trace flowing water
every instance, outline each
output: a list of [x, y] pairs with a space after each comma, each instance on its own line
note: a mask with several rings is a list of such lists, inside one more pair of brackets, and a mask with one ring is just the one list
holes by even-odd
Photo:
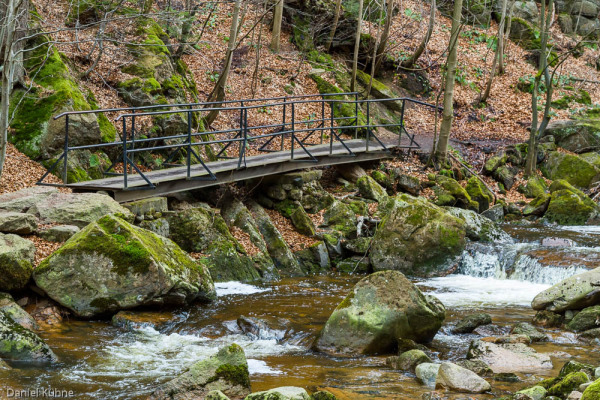
[[[325, 387], [344, 398], [417, 399], [427, 390], [415, 381], [415, 376], [386, 368], [384, 356], [335, 358], [310, 351], [311, 342], [332, 311], [361, 276], [330, 275], [293, 279], [257, 286], [236, 283], [217, 284], [218, 301], [207, 305], [202, 304], [169, 313], [171, 321], [157, 330], [149, 327], [130, 332], [114, 327], [107, 321], [67, 321], [58, 329], [41, 334], [62, 362], [50, 368], [31, 366], [0, 372], [3, 385], [19, 388], [49, 387], [74, 391], [77, 399], [143, 399], [158, 385], [178, 375], [188, 366], [215, 353], [223, 344], [236, 343], [244, 347], [248, 360], [253, 392], [286, 385], [305, 387], [310, 391]], [[508, 332], [510, 325], [531, 319], [533, 312], [529, 305], [535, 294], [566, 277], [597, 265], [600, 258], [600, 229], [593, 227], [560, 228], [511, 226], [505, 229], [516, 239], [514, 244], [492, 245], [472, 244], [463, 254], [456, 274], [415, 282], [422, 290], [438, 297], [447, 306], [447, 320], [431, 345], [435, 359], [458, 359], [465, 356], [469, 343], [476, 335], [451, 335], [450, 330], [455, 321], [470, 313], [484, 311], [490, 313], [499, 332]], [[550, 330], [551, 342], [533, 346], [539, 351], [551, 353], [556, 368], [547, 375], [555, 375], [562, 364], [572, 357], [585, 363], [600, 359], [600, 347], [587, 347], [577, 342], [573, 334]], [[243, 334], [235, 321], [242, 315], [266, 320], [270, 328], [253, 337]], [[526, 382], [512, 383], [493, 382], [493, 395], [480, 395], [473, 398], [491, 398], [543, 378], [529, 374], [519, 376]]]

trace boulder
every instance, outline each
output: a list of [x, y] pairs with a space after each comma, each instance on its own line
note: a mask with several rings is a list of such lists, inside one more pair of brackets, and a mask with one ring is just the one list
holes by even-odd
[[323, 216], [324, 224], [325, 225], [332, 229], [342, 233], [345, 236], [349, 238], [356, 237], [357, 223], [357, 219], [355, 214], [351, 207], [347, 204], [336, 199], [326, 210]]
[[213, 390], [209, 392], [208, 392], [204, 400], [229, 400], [231, 399], [224, 394], [224, 393], [219, 390]]
[[478, 213], [482, 213], [489, 209], [490, 205], [492, 205], [494, 201], [494, 195], [486, 186], [482, 181], [475, 176], [473, 176], [467, 181], [467, 185], [465, 189], [473, 201], [476, 201], [479, 205]]
[[200, 361], [194, 364], [184, 373], [159, 387], [150, 395], [149, 400], [178, 400], [203, 398], [211, 391], [218, 390], [228, 397], [241, 398], [250, 393], [250, 381], [247, 361], [243, 349], [235, 343], [220, 349], [217, 354], [205, 360]]
[[489, 376], [493, 375], [493, 371], [488, 364], [480, 360], [473, 359], [471, 360], [467, 359], [463, 359], [456, 362], [456, 364], [473, 372], [480, 376]]
[[394, 356], [386, 358], [386, 364], [390, 367], [394, 369], [405, 371], [414, 372], [416, 367], [420, 364], [425, 363], [431, 363], [431, 360], [427, 354], [421, 350], [415, 349], [404, 352], [398, 356]]
[[538, 197], [537, 197], [528, 203], [523, 210], [523, 215], [527, 217], [528, 216], [542, 217], [546, 212], [551, 199], [550, 195], [544, 193]]
[[483, 393], [491, 390], [491, 386], [487, 381], [468, 369], [459, 366], [449, 362], [443, 362], [440, 366], [436, 381], [436, 386], [451, 389], [449, 390], [465, 393]]
[[483, 170], [486, 175], [491, 175], [500, 167], [506, 164], [508, 157], [505, 152], [501, 152], [491, 157], [485, 162]]
[[574, 187], [564, 180], [557, 180], [551, 185], [550, 189], [552, 193], [544, 218], [551, 222], [555, 222], [562, 225], [581, 225], [596, 218], [600, 213], [600, 207], [584, 193]]
[[578, 310], [595, 305], [600, 303], [600, 266], [598, 268], [572, 276], [558, 283], [538, 294], [532, 301], [532, 308], [535, 310], [546, 310], [554, 312], [562, 312], [568, 310]]
[[120, 311], [112, 317], [111, 321], [112, 325], [129, 331], [139, 330], [145, 328], [152, 328], [156, 330], [160, 330], [165, 328], [172, 324], [176, 318], [172, 312], [134, 311]]
[[584, 390], [581, 400], [599, 400], [600, 398], [600, 379], [596, 378], [598, 379]]
[[142, 228], [150, 231], [158, 235], [165, 237], [170, 237], [170, 226], [167, 218], [158, 218], [152, 220], [144, 219], [143, 221], [139, 222], [138, 226]]
[[112, 215], [108, 215], [89, 225], [71, 238], [59, 249], [41, 263], [35, 270], [34, 277], [36, 284], [53, 299], [79, 316], [89, 318], [139, 306], [167, 304], [182, 305], [198, 299], [207, 301], [215, 298], [215, 289], [208, 271], [202, 263], [197, 263], [174, 243], [168, 239], [134, 226], [123, 220]]
[[482, 213], [481, 215], [487, 218], [496, 223], [500, 223], [503, 222], [504, 218], [504, 208], [502, 204], [497, 204]]
[[583, 188], [588, 188], [594, 183], [600, 180], [600, 169], [594, 165], [579, 156], [566, 153], [556, 152], [551, 152], [547, 160], [544, 165], [545, 172], [548, 178], [554, 181], [561, 179], [566, 181], [572, 185]]
[[389, 199], [383, 207], [382, 218], [372, 242], [370, 258], [375, 271], [388, 270], [398, 270], [409, 275], [427, 276], [443, 273], [447, 268], [442, 265], [462, 253], [465, 245], [466, 228], [464, 221], [451, 215], [445, 210], [433, 204], [422, 198], [416, 198], [406, 194], [401, 194]]
[[223, 218], [212, 210], [201, 207], [197, 207], [179, 211], [168, 217], [170, 229], [169, 238], [179, 245], [185, 251], [205, 254], [202, 260], [208, 267], [214, 281], [228, 281], [235, 280], [245, 282], [260, 280], [260, 275], [252, 260], [245, 249], [230, 232]]
[[440, 368], [440, 364], [428, 363], [420, 363], [415, 369], [415, 374], [418, 380], [425, 385], [431, 389], [435, 389], [438, 373]]
[[534, 386], [530, 388], [524, 389], [515, 393], [518, 395], [526, 396], [526, 399], [531, 400], [542, 400], [546, 397], [547, 391], [543, 386]]
[[371, 177], [367, 175], [360, 178], [356, 181], [356, 184], [360, 195], [365, 198], [379, 202], [383, 200], [387, 197], [387, 193], [384, 188]]
[[0, 234], [0, 291], [11, 291], [23, 289], [29, 281], [32, 275], [34, 258], [36, 249], [32, 242], [19, 236], [12, 234]]
[[574, 372], [578, 372], [583, 371], [589, 376], [593, 378], [595, 369], [593, 365], [589, 364], [582, 363], [572, 360], [564, 364], [559, 373], [558, 377], [563, 378], [570, 374]]
[[81, 228], [94, 221], [108, 214], [113, 214], [126, 220], [132, 222], [133, 216], [130, 211], [126, 209], [110, 197], [106, 195], [93, 193], [55, 193], [41, 199], [34, 204], [27, 212], [38, 217], [42, 224], [59, 224], [74, 225]]
[[466, 235], [470, 240], [494, 243], [512, 243], [512, 238], [491, 220], [471, 210], [465, 210], [453, 207], [447, 208], [448, 213], [464, 221], [466, 229]]
[[421, 185], [420, 180], [416, 177], [407, 174], [403, 172], [399, 168], [394, 170], [394, 174], [397, 188], [400, 191], [408, 193], [414, 196], [418, 196], [421, 190]]
[[11, 295], [7, 293], [0, 293], [0, 312], [1, 312], [15, 322], [24, 328], [30, 330], [38, 330], [39, 326], [32, 316], [31, 316], [16, 303]]
[[510, 190], [514, 183], [516, 173], [515, 170], [506, 165], [500, 167], [494, 172], [493, 176], [495, 180], [503, 185], [506, 190]]
[[528, 336], [531, 340], [531, 342], [541, 342], [548, 341], [549, 337], [545, 333], [541, 332], [532, 325], [526, 322], [518, 323], [512, 327], [511, 332], [512, 335], [524, 335]]
[[523, 194], [528, 198], [536, 198], [542, 196], [546, 194], [547, 187], [546, 183], [542, 178], [537, 176], [534, 176], [529, 178], [525, 184], [518, 187], [518, 191]]
[[16, 322], [4, 311], [0, 311], [0, 357], [8, 360], [34, 362], [38, 363], [53, 362], [58, 360], [56, 356], [41, 338], [30, 330], [20, 325]]
[[578, 389], [581, 385], [590, 381], [590, 379], [586, 373], [581, 371], [577, 372], [573, 372], [560, 379], [555, 383], [549, 387], [547, 392], [547, 396], [556, 396], [560, 398], [565, 398], [573, 391]]
[[316, 234], [316, 229], [313, 222], [306, 212], [302, 206], [297, 206], [290, 216], [292, 223], [298, 232], [304, 235], [308, 236], [312, 236]]
[[545, 131], [545, 135], [553, 136], [557, 145], [567, 150], [577, 153], [582, 153], [600, 150], [600, 126], [597, 120], [583, 118], [585, 119], [559, 120], [551, 120]]
[[264, 239], [268, 253], [275, 265], [281, 275], [292, 276], [303, 276], [305, 275], [298, 261], [293, 254], [291, 250], [267, 213], [257, 202], [250, 205], [250, 211], [256, 223], [258, 230]]
[[467, 356], [468, 359], [477, 359], [483, 361], [488, 364], [494, 373], [511, 372], [521, 372], [525, 373], [542, 371], [553, 368], [552, 362], [549, 356], [545, 354], [539, 354], [533, 349], [522, 343], [512, 343], [498, 344], [482, 340], [476, 340], [471, 343]]
[[80, 228], [74, 225], [59, 225], [50, 227], [40, 232], [39, 231], [39, 236], [48, 241], [53, 242], [65, 242], [80, 230]]
[[247, 396], [244, 400], [310, 400], [311, 398], [308, 394], [305, 389], [297, 387], [288, 386], [271, 389], [266, 391], [253, 393]]
[[397, 347], [396, 341], [401, 338], [411, 339], [421, 343], [431, 341], [439, 329], [445, 317], [445, 308], [435, 297], [423, 295], [420, 290], [401, 273], [396, 271], [383, 271], [367, 276], [357, 283], [351, 292], [336, 308], [319, 334], [315, 344], [316, 349], [327, 353], [344, 355], [390, 353]]
[[491, 324], [492, 320], [490, 315], [486, 313], [479, 313], [477, 314], [469, 315], [460, 320], [452, 330], [453, 333], [462, 334], [466, 333], [470, 333], [478, 327], [484, 325]]
[[436, 184], [443, 189], [443, 193], [452, 197], [454, 200], [453, 204], [442, 204], [445, 205], [449, 205], [472, 210], [475, 211], [479, 211], [479, 204], [471, 198], [466, 189], [461, 186], [457, 181], [449, 177], [442, 175], [436, 175], [435, 180]]
[[533, 318], [533, 324], [539, 326], [549, 328], [555, 327], [559, 327], [563, 324], [564, 320], [564, 316], [558, 313], [555, 313], [551, 311], [545, 310], [539, 310]]
[[0, 211], [5, 212], [16, 212], [20, 213], [25, 212], [37, 203], [51, 195], [59, 193], [57, 189], [52, 187], [38, 186], [27, 188], [14, 192], [7, 193], [0, 195]]
[[161, 214], [168, 211], [168, 205], [166, 197], [154, 197], [152, 198], [144, 199], [122, 204], [123, 206], [132, 212], [136, 216], [156, 215], [157, 213]]
[[568, 328], [576, 332], [579, 332], [600, 327], [600, 305], [589, 307], [584, 309], [575, 315], [571, 321], [567, 325]]
[[27, 235], [36, 231], [38, 226], [36, 217], [30, 214], [13, 212], [0, 212], [0, 232], [7, 233], [12, 233], [22, 235]]
[[317, 243], [295, 252], [294, 255], [300, 265], [302, 270], [307, 274], [322, 273], [330, 270], [331, 264], [326, 244], [323, 242], [317, 242]]
[[230, 230], [237, 228], [247, 235], [252, 243], [256, 248], [255, 254], [252, 255], [252, 259], [263, 280], [273, 280], [279, 278], [279, 274], [275, 266], [274, 262], [271, 258], [268, 251], [268, 247], [253, 216], [248, 208], [239, 200], [234, 199], [224, 204], [221, 210], [221, 214], [225, 222]]

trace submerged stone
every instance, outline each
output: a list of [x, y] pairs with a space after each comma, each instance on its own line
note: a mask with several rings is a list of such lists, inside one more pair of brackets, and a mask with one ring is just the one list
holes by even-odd
[[396, 271], [385, 271], [372, 274], [358, 282], [350, 293], [336, 308], [319, 334], [315, 346], [317, 350], [332, 354], [346, 355], [388, 353], [393, 352], [397, 346], [396, 341], [401, 338], [410, 339], [421, 343], [431, 341], [439, 329], [445, 317], [445, 308], [435, 297], [425, 295], [401, 273]]
[[197, 300], [210, 300], [215, 298], [215, 289], [211, 278], [206, 268], [192, 259], [172, 241], [140, 228], [114, 216], [108, 215], [89, 225], [71, 238], [58, 250], [42, 262], [35, 270], [34, 277], [36, 284], [57, 302], [73, 311], [77, 316], [86, 317], [113, 313], [117, 311], [143, 305], [155, 305], [168, 304], [181, 305]]

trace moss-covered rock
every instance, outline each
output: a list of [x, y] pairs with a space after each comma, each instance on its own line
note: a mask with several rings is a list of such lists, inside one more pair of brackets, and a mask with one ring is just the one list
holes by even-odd
[[415, 349], [401, 353], [399, 356], [391, 356], [386, 359], [386, 365], [393, 369], [401, 370], [403, 371], [414, 372], [416, 367], [420, 364], [425, 363], [431, 363], [432, 361], [426, 353], [421, 350]]
[[303, 207], [299, 206], [291, 213], [290, 218], [292, 223], [298, 232], [304, 235], [308, 236], [312, 236], [316, 234], [316, 229], [312, 220], [305, 211]]
[[594, 218], [600, 214], [600, 207], [585, 194], [571, 185], [566, 180], [557, 180], [550, 186], [551, 195], [550, 202], [544, 215], [545, 219], [551, 222], [555, 222], [562, 225], [581, 225]]
[[366, 274], [370, 272], [370, 262], [368, 258], [363, 256], [353, 256], [342, 260], [337, 262], [335, 266], [337, 271], [341, 273], [350, 274]]
[[296, 252], [295, 251], [294, 255], [300, 265], [302, 270], [307, 274], [321, 273], [330, 270], [331, 266], [329, 255], [327, 249], [327, 247], [324, 242], [319, 242]]
[[563, 148], [576, 153], [582, 153], [600, 150], [600, 119], [596, 116], [584, 114], [583, 116], [579, 116], [569, 120], [561, 120], [551, 121], [546, 129], [545, 134], [553, 137], [557, 145]]
[[600, 180], [600, 170], [592, 164], [584, 159], [575, 155], [558, 152], [551, 152], [545, 164], [545, 170], [549, 179], [554, 180], [562, 179], [577, 187], [587, 188], [594, 183]]
[[260, 279], [260, 275], [254, 264], [244, 248], [233, 236], [221, 216], [212, 211], [201, 207], [197, 207], [176, 212], [168, 218], [170, 229], [170, 238], [183, 249], [189, 252], [201, 253], [207, 256], [205, 261], [209, 267], [211, 275], [215, 281], [224, 281], [237, 280], [247, 282]]
[[11, 291], [23, 289], [29, 281], [33, 272], [33, 263], [36, 249], [32, 242], [19, 236], [12, 234], [4, 234], [0, 233], [0, 291]]
[[[362, 71], [358, 70], [357, 73], [357, 79], [360, 83], [366, 87], [371, 86], [371, 94], [374, 98], [379, 99], [393, 99], [398, 98], [403, 96], [395, 93], [393, 89], [387, 86], [382, 82]], [[400, 112], [402, 111], [402, 103], [395, 101], [387, 101], [382, 104], [389, 108], [393, 111]]]
[[511, 332], [512, 335], [525, 335], [531, 339], [531, 342], [544, 342], [549, 340], [549, 336], [535, 328], [534, 326], [526, 322], [522, 322], [518, 323], [512, 327]]
[[253, 393], [247, 396], [244, 400], [310, 400], [311, 398], [308, 394], [305, 389], [298, 387], [286, 386], [272, 389], [265, 391]]
[[581, 399], [582, 400], [600, 400], [600, 379], [597, 379], [596, 381], [586, 388]]
[[489, 209], [490, 205], [492, 205], [494, 201], [494, 195], [477, 177], [473, 176], [468, 180], [467, 185], [465, 189], [469, 195], [472, 200], [478, 203], [479, 207], [478, 213], [481, 213]]
[[558, 382], [550, 387], [547, 392], [547, 395], [560, 397], [561, 398], [566, 398], [573, 390], [577, 390], [581, 384], [587, 383], [590, 379], [586, 373], [581, 371], [579, 372], [573, 372], [567, 375]]
[[349, 205], [336, 199], [326, 210], [323, 216], [324, 218], [324, 224], [332, 229], [342, 233], [347, 237], [351, 238], [356, 236], [357, 217]]
[[176, 398], [205, 398], [209, 391], [220, 390], [224, 395], [235, 398], [242, 398], [250, 393], [250, 381], [247, 362], [244, 351], [238, 344], [232, 344], [220, 349], [217, 354], [205, 360], [200, 361], [191, 366], [188, 371], [162, 385], [151, 394], [149, 400], [168, 400]]
[[573, 372], [577, 372], [581, 371], [585, 372], [588, 376], [593, 377], [594, 375], [595, 367], [592, 365], [579, 362], [571, 360], [564, 364], [559, 373], [558, 377], [561, 378], [565, 377]]
[[594, 328], [598, 328], [600, 325], [600, 305], [596, 306], [590, 307], [584, 309], [577, 314], [567, 325], [568, 328], [574, 331], [579, 332]]
[[53, 299], [79, 316], [88, 317], [113, 313], [119, 310], [143, 305], [164, 304], [185, 304], [197, 299], [208, 301], [215, 297], [215, 289], [209, 273], [203, 265], [194, 261], [172, 241], [132, 225], [117, 217], [108, 215], [90, 224], [71, 238], [58, 250], [40, 264], [34, 272], [34, 279], [38, 287], [43, 290]]
[[534, 310], [546, 310], [554, 312], [561, 312], [567, 310], [579, 310], [587, 307], [596, 305], [600, 298], [600, 294], [597, 289], [600, 284], [600, 267], [569, 277], [538, 294], [531, 303]]
[[470, 333], [478, 327], [483, 325], [487, 325], [492, 323], [492, 319], [490, 315], [486, 313], [480, 313], [476, 314], [469, 315], [459, 321], [451, 332], [461, 334]]
[[4, 310], [0, 310], [0, 357], [8, 360], [34, 362], [38, 363], [53, 362], [58, 360], [56, 356], [41, 338], [30, 330], [20, 325], [11, 318]]
[[439, 329], [445, 317], [445, 308], [435, 297], [425, 295], [401, 273], [397, 271], [384, 271], [372, 274], [358, 282], [350, 293], [336, 308], [319, 334], [315, 346], [318, 350], [333, 354], [345, 354], [349, 355], [393, 352], [397, 347], [396, 339], [403, 338], [411, 339], [421, 343], [430, 341]]
[[545, 181], [540, 177], [534, 176], [530, 177], [524, 185], [521, 185], [517, 188], [519, 192], [523, 194], [528, 198], [536, 198], [545, 194], [548, 188]]
[[517, 392], [517, 395], [521, 395], [528, 396], [525, 398], [529, 399], [534, 400], [542, 400], [546, 397], [547, 391], [544, 387], [540, 386], [533, 386], [533, 387], [521, 390]]
[[34, 331], [39, 329], [39, 326], [35, 320], [24, 310], [16, 303], [11, 295], [7, 293], [0, 292], [0, 312], [2, 312], [16, 323], [20, 325], [24, 328]]
[[383, 187], [373, 178], [367, 175], [362, 177], [357, 180], [356, 184], [358, 189], [361, 196], [367, 199], [374, 200], [378, 202], [383, 201], [387, 197], [387, 193]]
[[512, 238], [495, 223], [489, 219], [473, 211], [460, 209], [459, 208], [449, 207], [447, 209], [448, 213], [464, 221], [465, 223], [467, 237], [472, 240], [494, 243], [508, 243], [512, 242]]
[[395, 185], [395, 183], [392, 177], [386, 173], [380, 170], [374, 170], [371, 174], [371, 175], [376, 182], [384, 188], [388, 190], [393, 190]]
[[500, 167], [507, 163], [508, 158], [507, 154], [504, 152], [500, 152], [500, 153], [489, 158], [484, 165], [483, 171], [488, 175], [491, 175]]
[[523, 216], [534, 216], [539, 217], [543, 216], [547, 209], [551, 198], [552, 197], [548, 194], [545, 193], [537, 197], [528, 203], [523, 210]]
[[436, 175], [435, 180], [436, 184], [442, 188], [444, 192], [453, 197], [457, 201], [453, 204], [443, 204], [467, 209], [479, 212], [479, 204], [473, 200], [465, 188], [462, 187], [457, 181], [452, 178], [446, 176], [440, 175]]
[[410, 275], [426, 276], [443, 273], [446, 269], [444, 263], [453, 257], [461, 253], [465, 244], [466, 229], [465, 224], [462, 220], [451, 215], [443, 209], [422, 198], [416, 198], [406, 194], [401, 194], [389, 199], [382, 207], [382, 220], [373, 239], [370, 258], [375, 271], [391, 269], [398, 270]]

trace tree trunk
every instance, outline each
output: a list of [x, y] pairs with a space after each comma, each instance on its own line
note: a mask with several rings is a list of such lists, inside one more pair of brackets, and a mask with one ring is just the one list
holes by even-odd
[[499, 50], [499, 58], [500, 62], [498, 66], [498, 74], [500, 75], [504, 74], [505, 70], [504, 56], [505, 52], [506, 44], [507, 39], [510, 37], [510, 33], [512, 24], [512, 17], [515, 4], [515, 0], [512, 0], [509, 8], [507, 12], [507, 21], [505, 25], [505, 31], [498, 44]]
[[[386, 14], [386, 18], [384, 27], [381, 35], [377, 49], [375, 60], [375, 66], [374, 73], [377, 73], [382, 62], [384, 57], [385, 50], [386, 50], [389, 38], [393, 15], [394, 5], [394, 0], [387, 0]], [[381, 21], [381, 14], [380, 19]]]
[[23, 79], [24, 73], [22, 49], [25, 47], [22, 39], [26, 35], [29, 13], [28, 0], [7, 0], [0, 9], [1, 26], [0, 35], [1, 76], [0, 101], [0, 177], [1, 177], [6, 158], [6, 154], [8, 138], [10, 100], [15, 83]]
[[497, 65], [502, 63], [502, 45], [504, 32], [505, 22], [507, 10], [508, 0], [504, 0], [501, 13], [501, 19], [498, 27], [497, 40], [497, 48], [495, 52], [493, 61], [488, 80], [486, 84], [485, 89], [483, 93], [477, 102], [477, 104], [481, 103], [485, 103], [489, 97], [491, 90], [493, 80], [497, 72]]
[[445, 162], [447, 157], [447, 152], [450, 133], [453, 120], [453, 99], [457, 59], [458, 37], [461, 26], [462, 6], [463, 0], [455, 0], [452, 20], [451, 35], [449, 45], [448, 56], [446, 64], [446, 72], [445, 87], [443, 103], [443, 115], [440, 130], [439, 139], [436, 148], [436, 159], [441, 162]]
[[356, 77], [358, 66], [358, 58], [360, 45], [361, 33], [362, 22], [363, 4], [364, 0], [359, 0], [358, 18], [356, 31], [355, 38], [355, 42], [353, 59], [353, 63], [351, 79], [350, 91], [353, 92], [356, 90]]
[[[237, 38], [240, 12], [242, 0], [236, 0], [233, 14], [227, 51], [225, 57], [224, 65], [220, 75], [214, 88], [208, 99], [209, 102], [216, 102], [223, 101], [225, 97], [225, 89], [231, 67], [233, 52], [235, 50]], [[207, 125], [210, 125], [217, 117], [219, 113], [218, 109], [209, 113], [206, 118]]]
[[[373, 49], [371, 64], [370, 78], [365, 97], [367, 100], [371, 92], [372, 84], [376, 71], [377, 58], [377, 54], [379, 49], [380, 41], [385, 33], [383, 31], [380, 36], [379, 31], [379, 25], [377, 25], [376, 42]], [[383, 18], [383, 7], [379, 7], [379, 21]], [[388, 0], [388, 4], [391, 4], [393, 2], [390, 0]], [[386, 20], [386, 26], [387, 24], [387, 18]]]
[[284, 0], [278, 0], [274, 10], [274, 14], [272, 34], [272, 38], [270, 47], [272, 51], [278, 53], [280, 49], [280, 40], [281, 32], [282, 18], [284, 6]]
[[402, 62], [401, 65], [404, 68], [412, 68], [417, 61], [420, 57], [426, 48], [431, 37], [434, 28], [435, 20], [436, 4], [436, 0], [432, 0], [431, 3], [429, 22], [427, 31], [421, 42], [409, 59]]
[[328, 40], [325, 46], [327, 53], [330, 49], [333, 41], [334, 40], [337, 27], [339, 20], [341, 9], [341, 0], [336, 0], [336, 9], [334, 19]]

